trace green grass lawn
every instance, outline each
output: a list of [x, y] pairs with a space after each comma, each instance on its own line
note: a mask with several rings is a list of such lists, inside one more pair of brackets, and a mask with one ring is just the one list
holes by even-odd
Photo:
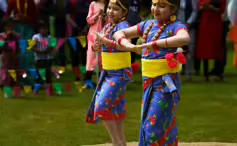
[[[79, 93], [75, 87], [71, 93], [65, 93], [61, 96], [55, 96], [50, 98], [46, 97], [44, 92], [40, 91], [39, 97], [28, 97], [21, 99], [10, 99], [0, 98], [0, 146], [77, 146], [85, 144], [93, 144], [109, 142], [109, 137], [100, 122], [98, 125], [89, 125], [84, 122], [85, 117], [91, 101], [93, 91], [89, 90], [83, 93]], [[187, 142], [211, 141], [228, 142], [237, 142], [237, 105], [237, 71], [232, 64], [233, 53], [229, 53], [229, 62], [226, 71], [226, 82], [220, 83], [204, 83], [202, 77], [194, 77], [194, 83], [183, 84], [181, 99], [178, 110], [178, 115], [179, 135], [180, 141]], [[140, 115], [140, 108], [142, 95], [141, 74], [134, 75], [134, 82], [130, 84], [126, 95], [127, 103], [126, 136], [128, 141], [137, 141], [139, 137]], [[73, 75], [69, 70], [61, 81], [73, 81]]]

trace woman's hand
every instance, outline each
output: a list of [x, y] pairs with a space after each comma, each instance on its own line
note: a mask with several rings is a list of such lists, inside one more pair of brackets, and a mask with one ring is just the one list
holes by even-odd
[[136, 47], [140, 50], [142, 50], [146, 48], [148, 51], [148, 53], [150, 53], [154, 51], [153, 47], [152, 49], [152, 44], [150, 43], [145, 43], [141, 45], [139, 45]]
[[129, 51], [135, 52], [136, 54], [140, 55], [141, 54], [139, 50], [140, 50], [142, 49], [138, 46], [140, 45], [135, 45], [131, 43], [128, 43], [123, 47]]
[[96, 40], [94, 43], [93, 47], [93, 51], [97, 51], [96, 52], [100, 50], [101, 48], [101, 43], [100, 42]]
[[96, 52], [100, 50], [101, 48], [102, 43], [101, 45], [101, 39], [102, 39], [99, 33], [95, 32], [96, 36], [96, 38], [94, 42], [94, 44], [92, 48], [92, 50]]
[[106, 36], [103, 34], [101, 34], [97, 32], [93, 32], [96, 34], [96, 40], [99, 41], [103, 42], [103, 38]]

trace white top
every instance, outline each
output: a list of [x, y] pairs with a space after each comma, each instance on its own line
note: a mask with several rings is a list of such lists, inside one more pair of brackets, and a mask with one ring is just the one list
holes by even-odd
[[[42, 45], [42, 41], [46, 41], [48, 44], [51, 38], [51, 37], [49, 34], [47, 37], [43, 37], [40, 33], [37, 34], [35, 34], [32, 39], [33, 41], [34, 39], [37, 43], [36, 42], [37, 49], [41, 50], [42, 51], [46, 50], [48, 47], [48, 45]], [[41, 54], [35, 53], [35, 60], [49, 60], [53, 58], [52, 55], [48, 54]]]

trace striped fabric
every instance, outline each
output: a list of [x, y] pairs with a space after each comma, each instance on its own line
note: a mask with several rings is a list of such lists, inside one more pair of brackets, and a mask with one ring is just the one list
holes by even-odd
[[[39, 34], [35, 34], [32, 39], [32, 40], [36, 40], [37, 42], [37, 49], [42, 50], [42, 51], [47, 49], [48, 48], [48, 44], [50, 40], [51, 36], [43, 37], [41, 34], [37, 33]], [[53, 58], [53, 56], [49, 54], [43, 54], [35, 53], [35, 60], [49, 60]]]

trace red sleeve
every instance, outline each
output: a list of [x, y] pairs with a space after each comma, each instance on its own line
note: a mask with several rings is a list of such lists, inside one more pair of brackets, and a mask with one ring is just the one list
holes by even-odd
[[220, 12], [223, 14], [225, 12], [226, 8], [226, 3], [227, 1], [226, 0], [222, 0], [221, 3]]
[[12, 12], [13, 10], [14, 12], [15, 4], [15, 0], [9, 0], [7, 10], [5, 14], [5, 18], [11, 17], [10, 16]]

